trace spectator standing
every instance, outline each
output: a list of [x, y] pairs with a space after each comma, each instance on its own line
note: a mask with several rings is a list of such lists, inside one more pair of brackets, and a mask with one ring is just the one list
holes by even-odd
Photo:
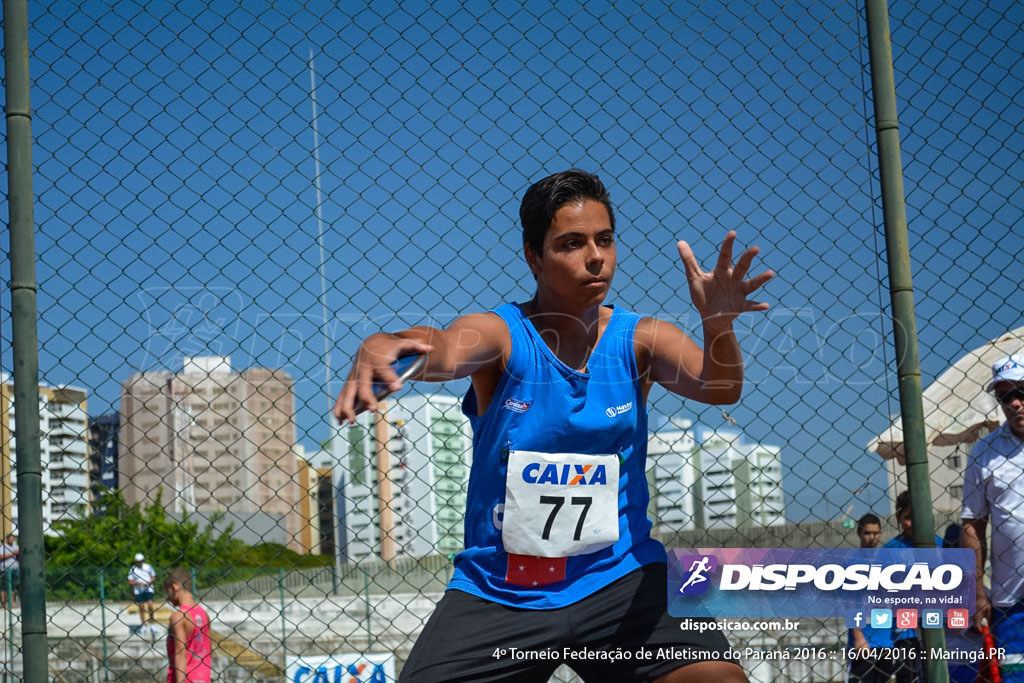
[[[1007, 683], [1024, 681], [1024, 350], [996, 361], [992, 368], [992, 379], [984, 389], [995, 396], [1007, 421], [997, 429], [976, 443], [969, 456], [965, 472], [962, 518], [962, 545], [975, 551], [978, 578], [983, 577], [987, 558], [992, 560], [991, 591], [986, 593], [983, 579], [978, 581], [974, 626], [979, 632], [986, 623], [991, 629], [997, 645], [1007, 651], [1002, 663], [1002, 680]], [[992, 537], [990, 549], [986, 541], [990, 520]]]
[[[848, 683], [888, 683], [895, 670], [895, 663], [893, 659], [871, 656], [870, 651], [882, 648], [889, 648], [893, 646], [892, 629], [873, 628], [866, 624], [860, 628], [850, 628], [848, 636], [849, 647], [861, 652], [863, 656], [849, 659]], [[856, 530], [860, 548], [873, 549], [880, 547], [881, 541], [881, 520], [875, 514], [867, 513], [858, 520]]]
[[128, 581], [133, 590], [134, 601], [138, 608], [141, 620], [140, 635], [145, 635], [146, 633], [155, 634], [155, 626], [147, 626], [146, 614], [148, 610], [149, 617], [148, 622], [155, 625], [154, 584], [156, 580], [156, 574], [152, 566], [146, 562], [143, 553], [137, 553], [134, 557], [134, 563], [128, 574]]

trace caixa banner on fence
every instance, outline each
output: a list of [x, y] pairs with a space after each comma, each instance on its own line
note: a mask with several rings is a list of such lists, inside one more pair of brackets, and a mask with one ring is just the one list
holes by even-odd
[[333, 655], [289, 655], [286, 660], [286, 683], [393, 683], [397, 680], [395, 672], [395, 657], [388, 653], [342, 653]]
[[668, 552], [668, 611], [676, 617], [844, 617], [852, 610], [939, 609], [974, 610], [976, 572], [974, 551], [967, 549], [919, 549], [897, 548], [869, 549], [720, 548], [716, 549], [673, 549]]

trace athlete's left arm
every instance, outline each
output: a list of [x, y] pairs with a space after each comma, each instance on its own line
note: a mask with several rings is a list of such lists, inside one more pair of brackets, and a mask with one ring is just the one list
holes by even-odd
[[757, 246], [746, 249], [733, 267], [732, 254], [736, 233], [731, 230], [724, 239], [715, 268], [707, 273], [700, 268], [690, 247], [684, 240], [676, 244], [686, 273], [691, 299], [701, 316], [706, 347], [701, 350], [685, 332], [668, 322], [647, 318], [638, 323], [635, 339], [638, 363], [645, 380], [645, 393], [655, 381], [674, 393], [709, 404], [729, 404], [737, 402], [742, 392], [743, 364], [741, 351], [733, 329], [733, 321], [742, 312], [768, 310], [768, 303], [751, 301], [746, 298], [774, 276], [773, 271], [766, 271], [750, 279], [744, 279], [758, 251]]

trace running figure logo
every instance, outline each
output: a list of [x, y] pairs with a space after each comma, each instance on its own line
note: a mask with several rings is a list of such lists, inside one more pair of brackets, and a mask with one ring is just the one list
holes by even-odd
[[678, 593], [685, 595], [697, 595], [705, 593], [710, 586], [709, 575], [717, 570], [717, 557], [713, 555], [697, 555], [680, 557], [680, 566], [687, 569]]

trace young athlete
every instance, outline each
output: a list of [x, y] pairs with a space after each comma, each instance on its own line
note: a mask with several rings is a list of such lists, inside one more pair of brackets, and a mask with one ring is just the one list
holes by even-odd
[[[372, 382], [380, 379], [396, 390], [402, 385], [389, 364], [409, 353], [428, 353], [427, 364], [415, 379], [442, 381], [469, 376], [472, 382], [462, 405], [475, 431], [465, 522], [465, 550], [456, 557], [452, 581], [404, 665], [401, 681], [544, 681], [564, 662], [587, 681], [746, 681], [738, 664], [718, 660], [729, 645], [719, 631], [684, 631], [667, 613], [666, 552], [650, 535], [645, 464], [648, 435], [645, 398], [655, 382], [684, 397], [710, 404], [735, 403], [742, 393], [743, 363], [732, 321], [741, 313], [769, 308], [746, 298], [774, 275], [770, 271], [745, 279], [758, 248], [747, 248], [733, 267], [734, 232], [725, 237], [714, 271], [702, 271], [686, 241], [677, 243], [693, 302], [702, 317], [705, 345], [703, 351], [677, 326], [604, 304], [616, 266], [615, 223], [609, 195], [597, 176], [571, 169], [545, 178], [528, 188], [520, 207], [525, 258], [538, 286], [533, 299], [461, 317], [444, 330], [419, 326], [393, 334], [375, 333], [362, 342], [333, 412], [339, 420], [354, 422], [356, 400], [375, 410]], [[651, 658], [589, 657], [590, 652], [649, 651]], [[512, 647], [529, 657], [511, 657]]]
[[211, 679], [211, 652], [209, 618], [204, 608], [196, 602], [192, 592], [192, 574], [186, 569], [172, 569], [168, 574], [163, 585], [169, 601], [178, 609], [170, 615], [168, 631], [167, 648], [169, 660], [168, 683], [209, 683]]

